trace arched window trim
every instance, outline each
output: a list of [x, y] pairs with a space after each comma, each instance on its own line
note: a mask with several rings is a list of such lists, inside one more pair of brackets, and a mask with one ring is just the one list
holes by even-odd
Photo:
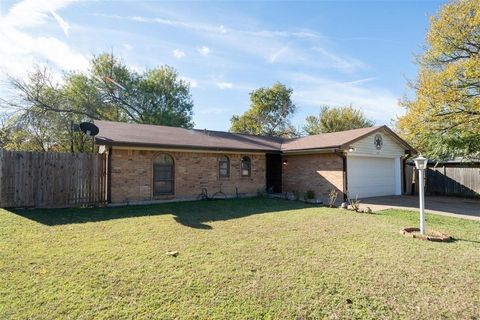
[[[167, 153], [158, 153], [154, 155], [152, 160], [153, 184], [153, 188], [152, 192], [154, 197], [158, 196], [171, 195], [175, 195], [175, 158], [171, 155]], [[169, 160], [163, 163], [162, 160]], [[160, 158], [164, 157], [164, 159]]]
[[241, 159], [241, 166], [240, 164], [241, 176], [244, 177], [250, 177], [251, 175], [251, 158], [247, 156], [242, 156]]
[[225, 155], [221, 155], [218, 159], [218, 174], [219, 178], [229, 178], [230, 176], [230, 161], [229, 157]]

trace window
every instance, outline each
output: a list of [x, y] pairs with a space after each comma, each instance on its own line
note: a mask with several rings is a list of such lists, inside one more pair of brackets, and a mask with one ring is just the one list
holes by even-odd
[[245, 156], [241, 158], [241, 176], [250, 176], [251, 174], [251, 161], [249, 157]]
[[228, 178], [230, 175], [230, 162], [228, 157], [224, 155], [221, 155], [219, 159], [219, 177], [222, 178]]
[[174, 195], [174, 160], [170, 155], [166, 154], [160, 154], [154, 159], [153, 163], [154, 181], [154, 190], [153, 192], [154, 196], [161, 195]]

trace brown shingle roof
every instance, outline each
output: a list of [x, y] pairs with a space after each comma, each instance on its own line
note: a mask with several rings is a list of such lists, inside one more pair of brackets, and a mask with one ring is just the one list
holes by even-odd
[[125, 123], [104, 121], [94, 121], [100, 130], [95, 139], [97, 144], [139, 146], [165, 147], [180, 148], [193, 148], [215, 150], [240, 150], [263, 151], [280, 151], [283, 139], [279, 138], [230, 133], [228, 132], [192, 129], [193, 130], [175, 127]]
[[283, 152], [318, 149], [348, 148], [348, 144], [352, 143], [375, 131], [386, 130], [408, 149], [414, 150], [386, 126], [380, 126], [330, 133], [315, 135], [292, 139], [273, 137], [259, 136], [218, 131], [192, 129], [192, 130], [174, 127], [102, 121], [94, 121], [100, 130], [94, 141], [99, 144], [122, 146], [133, 146], [193, 149], [216, 150], [239, 150], [275, 152]]
[[376, 126], [367, 128], [355, 129], [346, 131], [314, 135], [302, 137], [285, 141], [282, 145], [282, 151], [306, 150], [311, 149], [339, 148], [375, 131], [379, 130], [383, 126]]

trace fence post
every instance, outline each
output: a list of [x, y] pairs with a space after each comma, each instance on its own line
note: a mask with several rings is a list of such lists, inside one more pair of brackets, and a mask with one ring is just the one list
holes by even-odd
[[4, 179], [3, 179], [4, 153], [3, 148], [0, 148], [0, 207], [1, 209], [3, 202], [4, 204], [3, 196], [3, 192], [4, 188], [3, 183]]

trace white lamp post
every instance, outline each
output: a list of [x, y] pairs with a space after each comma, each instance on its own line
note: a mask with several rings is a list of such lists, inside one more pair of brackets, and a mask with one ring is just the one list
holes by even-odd
[[420, 232], [422, 235], [425, 234], [425, 223], [424, 204], [425, 206], [424, 199], [424, 173], [427, 167], [427, 165], [428, 159], [425, 158], [420, 155], [418, 158], [414, 159], [415, 165], [418, 170], [419, 174], [418, 180], [419, 184], [419, 194], [420, 216]]

